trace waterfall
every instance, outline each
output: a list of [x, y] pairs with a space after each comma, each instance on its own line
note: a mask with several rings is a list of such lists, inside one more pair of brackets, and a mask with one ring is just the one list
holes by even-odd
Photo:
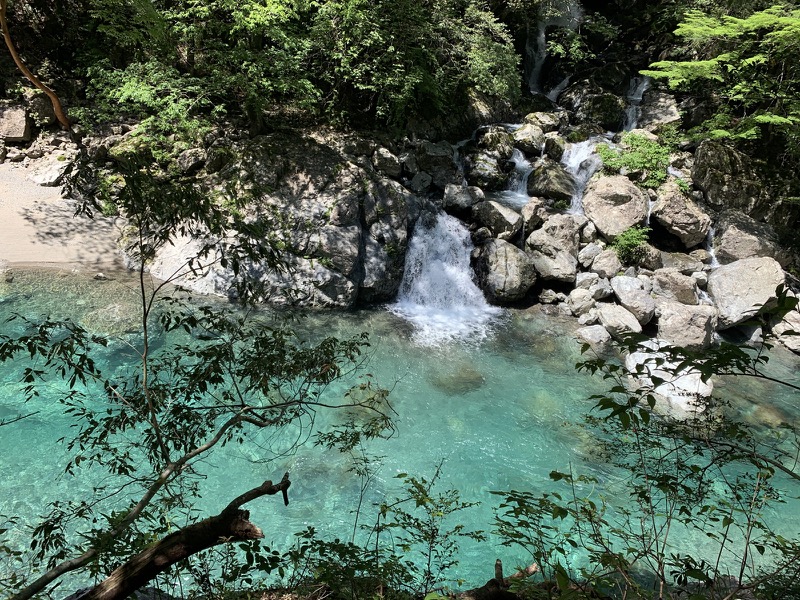
[[527, 190], [528, 180], [534, 168], [533, 165], [520, 150], [514, 149], [510, 160], [514, 165], [514, 169], [510, 175], [508, 184], [506, 190], [492, 195], [492, 199], [513, 209], [518, 210], [527, 204], [530, 200]]
[[644, 94], [649, 88], [652, 81], [650, 77], [643, 76], [641, 77], [633, 77], [630, 82], [628, 91], [626, 98], [628, 105], [626, 112], [623, 130], [629, 131], [637, 127], [641, 111], [640, 107]]
[[404, 273], [397, 301], [389, 307], [390, 311], [410, 322], [415, 328], [414, 341], [422, 345], [436, 345], [459, 340], [477, 340], [485, 338], [502, 310], [488, 304], [473, 279], [470, 257], [473, 248], [469, 232], [458, 219], [440, 212], [433, 223], [427, 223], [428, 219], [422, 216], [415, 227], [407, 252]]
[[720, 266], [715, 254], [715, 250], [713, 244], [715, 232], [715, 228], [713, 226], [709, 228], [706, 238], [704, 246], [710, 257], [710, 261], [709, 266], [714, 269]]
[[547, 57], [547, 45], [546, 30], [550, 26], [565, 27], [573, 29], [577, 27], [582, 17], [581, 3], [576, 0], [544, 0], [539, 7], [539, 13], [535, 32], [528, 31], [528, 37], [526, 45], [526, 79], [531, 93], [538, 93], [543, 92], [541, 85], [541, 73]]
[[583, 214], [582, 200], [584, 192], [589, 180], [602, 165], [602, 161], [600, 157], [595, 151], [597, 144], [606, 139], [599, 137], [592, 137], [586, 141], [570, 144], [562, 156], [561, 163], [567, 172], [571, 174], [575, 181], [575, 190], [572, 197], [569, 212], [576, 214]]

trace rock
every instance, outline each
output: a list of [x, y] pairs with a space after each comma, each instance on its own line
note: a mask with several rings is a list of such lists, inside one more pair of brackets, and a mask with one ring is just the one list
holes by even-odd
[[[666, 409], [673, 417], [688, 418], [705, 409], [704, 399], [711, 397], [713, 386], [710, 382], [704, 382], [698, 370], [688, 366], [679, 371], [677, 364], [669, 361], [666, 353], [657, 351], [664, 346], [657, 341], [650, 341], [642, 350], [629, 354], [625, 360], [625, 365], [637, 389], [641, 391], [649, 391], [657, 397], [657, 404], [661, 400], [662, 410]], [[654, 377], [659, 379], [660, 383], [653, 382]]]
[[711, 225], [711, 218], [692, 201], [686, 197], [674, 181], [669, 181], [658, 188], [656, 202], [651, 211], [651, 216], [669, 232], [679, 238], [688, 249], [704, 242]]
[[509, 240], [518, 234], [522, 226], [522, 217], [514, 210], [496, 202], [492, 201], [482, 201], [472, 207], [472, 216], [478, 223], [489, 228], [492, 232], [493, 236], [503, 240]]
[[590, 345], [594, 349], [597, 351], [605, 351], [611, 339], [610, 335], [602, 325], [591, 325], [578, 329], [575, 333], [576, 338], [580, 341]]
[[524, 118], [524, 123], [536, 126], [546, 133], [554, 132], [558, 130], [561, 125], [561, 117], [557, 114], [553, 112], [536, 112], [528, 114]]
[[458, 169], [454, 161], [454, 147], [446, 141], [441, 141], [435, 144], [425, 140], [419, 145], [416, 155], [416, 162], [419, 169], [429, 175], [432, 184], [443, 191], [448, 183], [459, 183], [460, 177]]
[[586, 217], [592, 221], [602, 236], [608, 240], [612, 240], [626, 230], [635, 225], [643, 224], [646, 220], [649, 201], [645, 194], [625, 176], [600, 177], [589, 184], [583, 199], [583, 204]]
[[402, 166], [399, 158], [390, 151], [383, 147], [378, 147], [374, 153], [371, 160], [373, 167], [380, 172], [390, 177], [396, 178], [400, 177], [402, 170]]
[[537, 271], [543, 279], [552, 279], [569, 282], [574, 282], [577, 271], [577, 255], [581, 228], [586, 224], [586, 218], [580, 215], [564, 214], [553, 215], [541, 228], [535, 231], [526, 239], [526, 247], [532, 258]]
[[665, 125], [677, 124], [681, 122], [681, 116], [674, 96], [659, 90], [650, 89], [645, 92], [642, 103], [640, 106], [640, 113], [637, 123], [639, 128], [652, 132], [656, 132], [660, 128]]
[[478, 249], [475, 269], [479, 285], [490, 301], [500, 303], [514, 302], [523, 299], [536, 280], [536, 273], [533, 262], [523, 251], [507, 242], [498, 239], [490, 241]]
[[589, 243], [578, 252], [578, 261], [584, 268], [588, 268], [596, 258], [604, 249], [597, 243]]
[[[800, 309], [796, 307], [786, 313], [782, 319], [772, 325], [772, 334], [775, 335], [779, 342], [795, 353], [800, 354]], [[790, 292], [789, 295], [796, 298], [796, 295]]]
[[785, 275], [779, 264], [771, 257], [743, 259], [717, 268], [709, 274], [707, 289], [719, 311], [718, 329], [723, 330], [734, 326], [750, 318], [763, 306], [770, 306], [775, 299], [775, 291], [778, 285], [785, 284]]
[[200, 148], [190, 148], [180, 153], [177, 158], [176, 161], [178, 167], [183, 174], [192, 174], [202, 169], [206, 161], [206, 154], [204, 150]]
[[27, 142], [31, 140], [31, 128], [26, 109], [21, 106], [6, 106], [0, 108], [0, 139], [7, 143], [12, 142]]
[[479, 187], [487, 191], [495, 191], [504, 189], [508, 178], [508, 173], [503, 169], [502, 165], [506, 159], [501, 159], [497, 154], [486, 150], [477, 150], [466, 155], [464, 161], [467, 181], [471, 184]]
[[575, 179], [561, 164], [551, 160], [545, 160], [538, 166], [534, 170], [529, 177], [527, 191], [530, 196], [541, 196], [547, 198], [569, 202], [575, 192], [576, 186]]
[[577, 288], [581, 288], [588, 289], [597, 282], [600, 278], [598, 274], [589, 272], [581, 272], [576, 275], [575, 286]]
[[603, 303], [597, 307], [599, 321], [612, 337], [618, 340], [622, 339], [626, 335], [632, 333], [641, 333], [642, 329], [640, 324], [636, 317], [624, 307], [615, 304]]
[[433, 181], [431, 175], [424, 171], [419, 171], [414, 176], [408, 185], [409, 189], [417, 193], [422, 193], [428, 190]]
[[523, 228], [524, 232], [529, 233], [533, 231], [541, 225], [549, 216], [546, 202], [540, 198], [531, 198], [527, 204], [521, 210], [521, 214], [523, 221]]
[[499, 160], [506, 161], [510, 159], [513, 152], [515, 137], [507, 131], [505, 127], [493, 125], [479, 130], [477, 136], [477, 147], [496, 156]]
[[790, 261], [789, 255], [780, 247], [777, 235], [769, 225], [758, 222], [737, 210], [728, 210], [721, 213], [716, 224], [713, 243], [716, 259], [724, 265], [744, 258], [761, 257], [770, 257], [776, 259], [783, 267], [787, 266]]
[[557, 162], [561, 160], [566, 149], [566, 141], [561, 136], [556, 133], [549, 133], [545, 135], [544, 148], [544, 153], [551, 159]]
[[66, 174], [71, 170], [73, 163], [74, 153], [60, 150], [51, 154], [45, 159], [41, 160], [28, 176], [29, 180], [39, 185], [47, 187], [55, 187], [61, 185]]
[[687, 305], [697, 305], [699, 300], [695, 278], [684, 275], [674, 268], [664, 268], [655, 271], [653, 277], [653, 292], [658, 296], [667, 300], [675, 301]]
[[587, 313], [596, 306], [596, 302], [591, 293], [588, 289], [580, 288], [575, 288], [570, 293], [568, 297], [567, 303], [573, 315], [578, 317]]
[[445, 188], [443, 199], [443, 208], [446, 210], [453, 210], [457, 212], [469, 211], [474, 205], [484, 200], [485, 196], [482, 190], [478, 187], [453, 184], [448, 184]]
[[538, 156], [542, 153], [545, 142], [545, 132], [538, 126], [530, 123], [526, 123], [512, 133], [514, 146], [523, 152], [528, 155]]
[[28, 111], [30, 116], [38, 127], [48, 127], [56, 124], [57, 120], [51, 100], [43, 93], [35, 93], [28, 101]]
[[712, 259], [711, 255], [708, 251], [703, 248], [699, 248], [690, 252], [689, 255], [690, 258], [703, 264], [708, 265], [712, 263]]
[[599, 253], [592, 262], [590, 268], [592, 272], [596, 273], [603, 278], [610, 278], [615, 276], [621, 271], [623, 267], [616, 253], [613, 249], [606, 249]]
[[693, 350], [702, 350], [707, 348], [711, 345], [717, 324], [717, 310], [714, 306], [702, 305], [691, 306], [679, 302], [671, 301], [666, 301], [659, 304], [658, 313], [658, 338], [662, 339], [672, 345]]
[[566, 300], [566, 296], [562, 293], [555, 292], [554, 290], [548, 289], [543, 289], [538, 298], [538, 299], [541, 304], [553, 304], [558, 302], [562, 302]]
[[596, 242], [598, 238], [598, 233], [595, 225], [590, 221], [584, 227], [581, 231], [581, 242], [583, 243], [590, 244]]
[[572, 112], [573, 122], [578, 123], [589, 123], [598, 125], [605, 130], [616, 131], [620, 130], [625, 119], [626, 104], [622, 98], [604, 91], [603, 89], [587, 80], [582, 80], [568, 87], [559, 97], [559, 104]]
[[684, 253], [662, 252], [660, 254], [663, 268], [674, 269], [686, 275], [690, 275], [695, 272], [703, 270], [703, 264], [699, 261]]
[[646, 325], [652, 318], [655, 312], [655, 303], [651, 297], [644, 291], [642, 282], [637, 277], [620, 276], [616, 276], [610, 279], [611, 286], [620, 304], [636, 317], [637, 321], [642, 325]]
[[768, 202], [762, 186], [751, 165], [749, 157], [718, 141], [706, 140], [700, 144], [695, 154], [695, 161], [692, 171], [692, 181], [704, 194], [707, 203], [717, 210], [722, 210], [731, 208], [738, 209], [757, 219], [762, 218], [767, 212]]

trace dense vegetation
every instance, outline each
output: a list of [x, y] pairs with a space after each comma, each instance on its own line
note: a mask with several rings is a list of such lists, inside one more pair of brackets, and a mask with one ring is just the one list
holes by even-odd
[[[8, 6], [11, 30], [29, 65], [61, 95], [73, 119], [86, 128], [121, 120], [136, 120], [153, 141], [169, 145], [180, 139], [195, 140], [216, 123], [229, 122], [258, 134], [274, 120], [402, 129], [410, 118], [435, 118], [462, 111], [475, 92], [511, 103], [523, 101], [522, 65], [526, 39], [542, 17], [567, 6], [554, 0], [205, 0], [17, 0]], [[312, 348], [294, 338], [290, 326], [242, 319], [184, 305], [170, 297], [158, 311], [162, 288], [149, 293], [143, 266], [154, 250], [195, 226], [223, 237], [230, 227], [248, 234], [218, 255], [204, 247], [199, 258], [231, 262], [254, 256], [280, 266], [269, 223], [235, 222], [189, 186], [164, 190], [143, 171], [129, 172], [119, 203], [134, 222], [131, 253], [141, 259], [142, 337], [135, 371], [123, 385], [98, 370], [91, 356], [107, 343], [71, 323], [29, 323], [24, 335], [0, 338], [0, 359], [36, 358], [40, 368], [22, 371], [27, 395], [51, 376], [64, 377], [68, 389], [62, 400], [78, 423], [68, 472], [88, 463], [142, 493], [138, 504], [123, 502], [112, 510], [79, 499], [54, 508], [34, 534], [30, 557], [0, 544], [0, 556], [21, 568], [0, 585], [29, 599], [73, 569], [112, 579], [98, 594], [121, 589], [118, 576], [167, 539], [166, 510], [188, 514], [200, 484], [189, 467], [220, 443], [246, 443], [251, 431], [286, 427], [325, 407], [321, 390], [358, 364], [368, 340], [325, 340]], [[532, 597], [584, 597], [592, 593], [631, 597], [725, 597], [743, 587], [766, 598], [790, 597], [796, 587], [798, 547], [765, 524], [760, 515], [798, 476], [786, 463], [792, 435], [767, 440], [740, 425], [719, 420], [716, 405], [699, 422], [674, 424], [652, 417], [651, 390], [627, 394], [617, 366], [594, 360], [584, 366], [614, 381], [610, 394], [595, 399], [604, 418], [590, 420], [616, 443], [624, 439], [636, 452], [615, 459], [629, 472], [637, 512], [618, 512], [582, 493], [592, 483], [574, 473], [553, 473], [553, 480], [569, 485], [566, 492], [505, 491], [496, 526], [506, 543], [524, 548], [542, 569], [546, 580], [523, 590]], [[552, 27], [548, 34], [551, 57], [543, 76], [554, 80], [566, 73], [581, 73], [620, 94], [631, 74], [645, 68], [700, 111], [684, 125], [698, 139], [715, 136], [792, 169], [800, 165], [800, 47], [800, 12], [795, 5], [738, 0], [683, 0], [663, 2], [587, 2], [581, 28]], [[204, 549], [193, 563], [184, 555], [166, 566], [187, 569], [207, 596], [235, 586], [259, 585], [259, 576], [279, 573], [294, 584], [321, 585], [345, 598], [381, 595], [420, 596], [435, 590], [455, 560], [458, 538], [481, 534], [443, 525], [444, 518], [469, 508], [454, 491], [437, 492], [435, 480], [403, 475], [407, 495], [381, 507], [371, 547], [317, 539], [313, 530], [300, 533], [297, 550], [266, 553], [253, 535], [240, 534], [241, 551]], [[319, 436], [319, 442], [359, 457], [362, 441], [391, 427], [386, 392], [365, 381], [333, 408], [362, 410], [341, 428]], [[670, 552], [670, 527], [697, 528], [740, 562], [739, 577], [721, 582], [721, 565]], [[694, 363], [706, 377], [721, 371], [759, 376], [764, 357], [727, 346], [702, 358], [674, 350], [673, 364]], [[650, 169], [657, 186], [668, 149], [633, 136], [619, 163]], [[290, 482], [266, 483], [234, 498], [213, 524], [242, 516], [241, 505], [259, 495], [285, 493]], [[149, 348], [152, 328], [201, 333], [202, 342]], [[634, 262], [647, 230], [631, 229], [615, 245], [627, 262]], [[6, 57], [1, 66], [7, 98], [19, 97], [26, 86]], [[590, 559], [582, 571], [567, 570], [565, 555], [580, 547]], [[763, 571], [752, 568], [752, 554], [766, 554], [773, 562]], [[368, 456], [354, 462], [361, 478], [370, 479]], [[98, 395], [119, 400], [109, 408], [92, 402]], [[797, 181], [788, 177], [786, 197], [796, 192]], [[73, 527], [82, 533], [75, 542], [64, 532]], [[209, 563], [224, 565], [220, 572], [202, 568]], [[393, 531], [398, 544], [382, 543]], [[241, 298], [255, 293], [243, 286]]]

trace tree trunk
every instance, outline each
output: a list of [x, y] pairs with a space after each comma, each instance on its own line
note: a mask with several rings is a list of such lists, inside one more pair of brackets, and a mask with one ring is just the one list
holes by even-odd
[[16, 49], [11, 39], [7, 21], [7, 0], [0, 0], [0, 28], [9, 51], [15, 63], [20, 70], [31, 83], [47, 95], [51, 102], [54, 110], [55, 115], [62, 129], [70, 131], [71, 127], [69, 120], [64, 112], [59, 99], [55, 92], [46, 85], [33, 74], [23, 62]]
[[225, 543], [261, 539], [264, 535], [260, 528], [249, 521], [249, 511], [238, 509], [243, 504], [258, 497], [283, 492], [284, 504], [288, 504], [288, 497], [286, 493], [290, 485], [287, 472], [281, 481], [274, 485], [269, 481], [243, 494], [233, 501], [219, 514], [183, 528], [155, 543], [116, 569], [103, 581], [79, 597], [79, 600], [123, 600], [174, 564], [210, 547]]

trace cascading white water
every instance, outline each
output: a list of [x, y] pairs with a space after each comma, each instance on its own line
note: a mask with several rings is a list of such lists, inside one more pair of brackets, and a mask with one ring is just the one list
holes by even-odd
[[415, 327], [414, 342], [423, 345], [436, 345], [459, 340], [478, 340], [486, 337], [495, 321], [502, 311], [488, 304], [473, 279], [470, 257], [473, 248], [469, 233], [459, 220], [444, 213], [438, 213], [433, 224], [424, 223], [424, 218], [420, 219], [415, 227], [406, 255], [405, 270], [397, 301], [389, 307], [390, 311], [412, 323]]
[[547, 55], [547, 48], [546, 29], [552, 26], [565, 27], [573, 29], [577, 27], [582, 17], [582, 9], [580, 3], [576, 0], [544, 0], [539, 6], [539, 13], [535, 32], [529, 30], [526, 48], [526, 70], [528, 87], [533, 94], [543, 92], [541, 85], [541, 74]]
[[715, 227], [710, 227], [708, 232], [706, 238], [704, 246], [709, 255], [710, 259], [709, 265], [712, 269], [716, 268], [720, 266], [715, 254], [715, 250], [713, 244], [715, 233]]
[[534, 168], [533, 165], [520, 150], [514, 149], [510, 160], [514, 165], [514, 169], [510, 175], [506, 190], [498, 193], [492, 194], [492, 199], [513, 209], [518, 210], [527, 204], [530, 200], [527, 190], [528, 180]]
[[599, 142], [606, 142], [605, 138], [599, 137], [592, 137], [586, 141], [570, 144], [562, 156], [561, 163], [567, 172], [571, 174], [575, 181], [575, 190], [572, 197], [569, 212], [575, 214], [583, 214], [582, 198], [589, 180], [602, 165], [602, 160], [595, 150]]
[[640, 106], [642, 102], [644, 93], [649, 89], [652, 79], [646, 76], [640, 77], [633, 77], [630, 82], [628, 92], [626, 96], [627, 106], [623, 130], [629, 131], [637, 127], [641, 111]]

